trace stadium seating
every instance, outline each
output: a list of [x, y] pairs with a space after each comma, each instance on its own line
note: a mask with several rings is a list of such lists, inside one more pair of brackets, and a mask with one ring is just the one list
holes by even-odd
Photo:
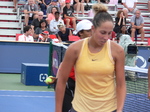
[[[15, 35], [16, 37], [16, 33], [22, 33], [23, 29], [23, 25], [24, 19], [22, 19], [23, 14], [21, 13], [20, 12], [19, 8], [17, 12], [14, 12], [12, 11], [14, 6], [12, 1], [6, 0], [4, 1], [0, 0], [0, 40], [9, 40], [14, 41], [16, 40]], [[147, 2], [147, 0], [138, 0], [137, 7], [139, 9], [140, 9], [144, 18], [145, 24], [144, 22], [145, 36], [145, 40], [146, 44], [148, 43], [148, 39], [150, 35], [150, 13], [148, 13]], [[109, 4], [105, 4], [109, 7], [109, 6], [114, 7], [114, 10], [108, 10], [108, 11], [112, 16], [115, 23], [115, 18], [117, 11], [123, 8], [122, 4], [119, 3], [118, 5]], [[85, 15], [88, 15], [82, 18], [79, 13], [78, 21], [82, 20], [83, 19], [87, 19], [92, 20], [92, 17], [88, 17], [88, 16], [89, 11], [85, 11]], [[130, 19], [133, 14], [129, 13], [129, 18], [127, 20], [127, 25], [129, 25]], [[138, 34], [138, 41], [142, 40], [141, 39]], [[26, 2], [21, 1], [19, 4], [23, 4]], [[93, 6], [93, 3], [89, 3], [89, 5]], [[18, 4], [18, 7], [20, 6]]]

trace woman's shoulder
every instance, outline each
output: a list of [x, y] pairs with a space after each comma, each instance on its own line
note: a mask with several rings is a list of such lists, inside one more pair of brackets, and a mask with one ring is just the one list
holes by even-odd
[[71, 44], [70, 45], [68, 48], [70, 50], [74, 52], [79, 52], [81, 48], [84, 41], [84, 39], [82, 39], [77, 41], [76, 41]]
[[120, 45], [113, 41], [110, 41], [111, 45], [111, 50], [117, 53], [125, 51], [124, 50]]

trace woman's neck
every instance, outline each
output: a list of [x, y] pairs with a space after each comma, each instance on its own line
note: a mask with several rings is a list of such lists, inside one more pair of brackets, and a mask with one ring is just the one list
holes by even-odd
[[88, 47], [90, 51], [90, 52], [95, 53], [99, 52], [99, 50], [100, 52], [103, 47], [103, 46], [97, 44], [91, 36], [88, 40]]

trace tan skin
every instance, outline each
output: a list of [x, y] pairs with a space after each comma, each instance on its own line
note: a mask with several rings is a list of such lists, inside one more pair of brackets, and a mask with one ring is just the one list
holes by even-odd
[[[58, 76], [58, 77], [56, 89], [56, 108], [55, 112], [62, 112], [62, 108], [63, 98], [65, 90], [67, 80], [69, 76], [69, 74], [73, 66], [75, 65], [79, 55], [83, 41], [84, 40], [80, 40], [70, 45], [68, 49], [67, 50], [62, 63], [61, 65], [61, 69], [59, 70], [59, 74], [62, 74]], [[126, 94], [126, 87], [124, 73], [124, 51], [119, 45], [114, 42], [111, 41], [111, 46], [112, 56], [114, 60], [115, 64], [116, 85], [117, 101], [117, 112], [122, 112], [123, 107]], [[111, 21], [107, 21], [100, 24], [102, 25], [96, 28], [93, 25], [92, 30], [92, 36], [93, 37], [89, 38], [88, 45], [90, 52], [95, 53], [99, 52], [110, 37], [113, 30], [113, 24]]]
[[150, 100], [150, 67], [149, 65], [148, 72], [148, 97]]

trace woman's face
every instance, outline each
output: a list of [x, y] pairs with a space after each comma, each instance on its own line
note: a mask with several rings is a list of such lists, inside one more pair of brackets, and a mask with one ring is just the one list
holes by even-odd
[[54, 14], [57, 10], [55, 7], [53, 8], [52, 9], [52, 13]]
[[79, 33], [81, 37], [82, 38], [91, 37], [92, 36], [92, 32], [91, 29], [89, 30], [83, 30], [83, 32], [79, 32]]
[[41, 24], [41, 27], [45, 27], [46, 25], [45, 21], [44, 23], [43, 21]]
[[105, 44], [110, 37], [112, 33], [114, 25], [113, 24], [111, 21], [108, 21], [104, 22], [101, 24], [102, 25], [96, 28], [93, 26], [92, 29], [92, 37], [97, 45], [102, 46]]

